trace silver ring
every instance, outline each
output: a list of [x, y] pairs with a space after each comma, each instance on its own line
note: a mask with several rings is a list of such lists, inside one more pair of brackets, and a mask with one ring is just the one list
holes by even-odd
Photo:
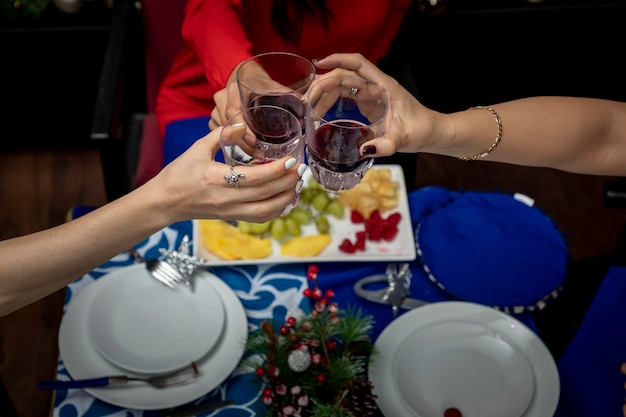
[[356, 95], [358, 92], [358, 88], [354, 87], [352, 87], [351, 90], [349, 97], [349, 98], [354, 99]]
[[224, 178], [227, 181], [228, 185], [234, 185], [237, 189], [239, 186], [239, 180], [240, 178], [244, 178], [246, 176], [243, 174], [238, 174], [235, 172], [233, 167], [231, 165], [230, 170], [230, 175], [225, 175]]

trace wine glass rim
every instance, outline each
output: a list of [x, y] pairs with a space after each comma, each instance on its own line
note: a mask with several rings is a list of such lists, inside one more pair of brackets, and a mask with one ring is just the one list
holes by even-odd
[[242, 68], [250, 62], [258, 60], [268, 56], [279, 56], [295, 58], [302, 62], [310, 68], [310, 72], [308, 76], [309, 81], [301, 87], [288, 92], [277, 92], [271, 93], [277, 95], [286, 95], [293, 94], [293, 92], [304, 93], [312, 83], [316, 75], [316, 68], [312, 61], [300, 55], [294, 53], [281, 51], [271, 51], [257, 54], [241, 62], [237, 68], [236, 77], [238, 83], [254, 93], [260, 93], [260, 91], [253, 87], [249, 86], [241, 76]]

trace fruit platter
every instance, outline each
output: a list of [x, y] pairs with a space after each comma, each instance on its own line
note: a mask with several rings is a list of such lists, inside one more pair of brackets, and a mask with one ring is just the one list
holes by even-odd
[[357, 261], [410, 261], [416, 258], [413, 229], [411, 223], [407, 194], [402, 168], [398, 165], [374, 165], [368, 172], [361, 183], [351, 190], [340, 191], [338, 195], [331, 195], [315, 182], [309, 171], [303, 176], [304, 184], [298, 205], [288, 215], [260, 224], [244, 222], [226, 222], [219, 220], [193, 220], [193, 254], [206, 260], [207, 265], [227, 265], [273, 263]]

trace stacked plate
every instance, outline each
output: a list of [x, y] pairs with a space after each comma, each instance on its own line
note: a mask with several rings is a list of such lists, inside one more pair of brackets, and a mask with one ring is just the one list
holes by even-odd
[[509, 315], [479, 304], [452, 301], [435, 303], [409, 311], [387, 326], [375, 343], [376, 355], [369, 370], [369, 377], [373, 384], [377, 403], [385, 416], [436, 417], [452, 415], [492, 417], [539, 417], [552, 416], [558, 403], [560, 384], [556, 364], [544, 344], [528, 327]]
[[108, 274], [89, 286], [69, 305], [61, 323], [59, 334], [59, 349], [66, 368], [74, 380], [122, 374], [142, 377], [158, 375], [176, 371], [196, 362], [200, 372], [199, 378], [191, 382], [158, 390], [146, 384], [118, 387], [86, 388], [88, 392], [99, 399], [121, 407], [144, 410], [170, 408], [189, 402], [213, 390], [229, 376], [238, 364], [244, 352], [247, 335], [247, 320], [244, 308], [235, 293], [216, 276], [205, 271], [198, 271], [194, 293], [183, 285], [172, 290], [150, 276], [143, 264], [136, 264]]

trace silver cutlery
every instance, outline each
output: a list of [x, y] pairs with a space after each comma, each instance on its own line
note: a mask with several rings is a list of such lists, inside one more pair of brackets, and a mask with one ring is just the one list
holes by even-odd
[[[354, 284], [353, 289], [358, 296], [367, 300], [381, 304], [391, 305], [394, 315], [398, 314], [400, 308], [407, 309], [412, 309], [427, 304], [427, 301], [407, 297], [411, 294], [409, 289], [410, 285], [411, 275], [409, 264], [389, 264], [386, 269], [386, 273], [369, 276], [359, 280]], [[381, 282], [387, 282], [388, 286], [377, 289], [367, 289], [371, 286]]]
[[191, 366], [182, 371], [163, 375], [142, 378], [123, 375], [119, 375], [67, 381], [42, 381], [38, 383], [39, 390], [51, 390], [77, 388], [102, 387], [105, 386], [121, 386], [128, 385], [129, 382], [134, 381], [143, 382], [160, 389], [188, 382], [198, 377], [199, 373], [196, 363], [192, 361]]
[[179, 283], [185, 281], [183, 275], [167, 262], [157, 258], [145, 259], [138, 251], [131, 247], [127, 252], [138, 260], [145, 263], [147, 269], [152, 276], [170, 288], [174, 288]]

